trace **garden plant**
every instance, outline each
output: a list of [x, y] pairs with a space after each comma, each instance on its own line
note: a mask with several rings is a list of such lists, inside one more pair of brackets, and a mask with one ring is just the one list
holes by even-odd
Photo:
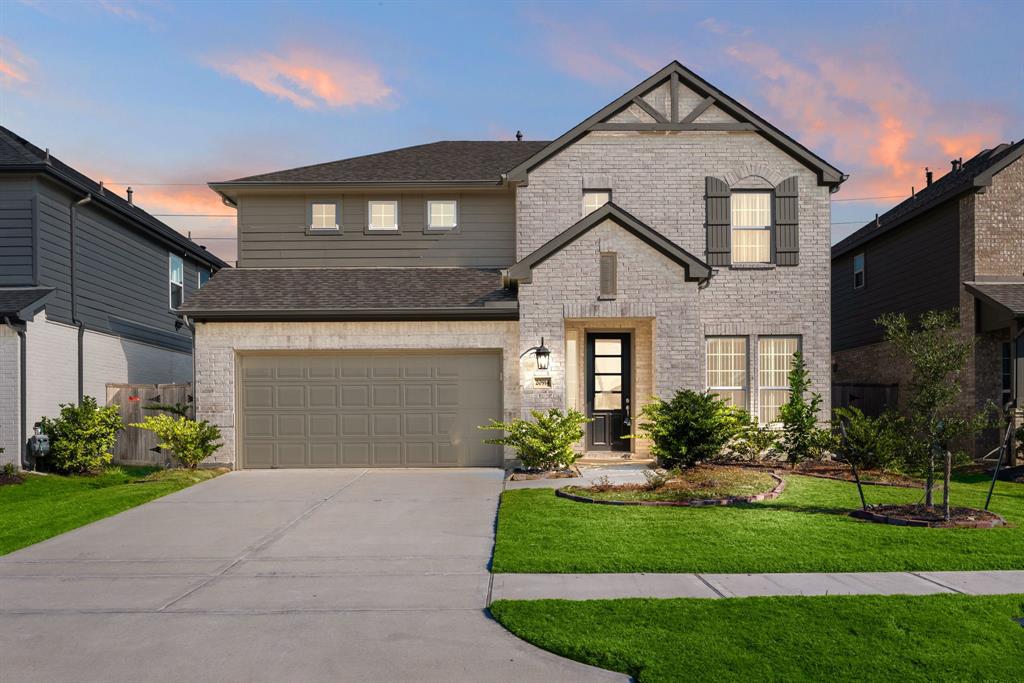
[[688, 468], [700, 462], [709, 462], [719, 456], [725, 446], [740, 433], [748, 422], [742, 411], [729, 405], [716, 394], [709, 392], [698, 392], [686, 389], [677, 391], [668, 401], [655, 397], [642, 408], [638, 432], [651, 440], [651, 451], [660, 466], [664, 468]]
[[171, 451], [187, 469], [196, 469], [200, 463], [215, 453], [222, 445], [219, 441], [222, 437], [218, 427], [204, 420], [200, 421], [194, 420], [182, 415], [174, 416], [164, 413], [153, 416], [146, 416], [142, 423], [132, 423], [130, 426], [152, 431], [160, 438], [159, 448]]
[[59, 472], [72, 473], [96, 473], [112, 461], [111, 449], [115, 446], [118, 432], [125, 427], [119, 413], [119, 407], [115, 405], [100, 407], [94, 397], [85, 396], [79, 404], [61, 404], [59, 417], [53, 418], [43, 417], [40, 422], [41, 431], [49, 436], [51, 447], [49, 459], [52, 467]]
[[579, 456], [573, 447], [584, 435], [583, 426], [592, 420], [573, 408], [564, 412], [554, 408], [545, 412], [537, 410], [531, 411], [532, 421], [519, 418], [507, 423], [491, 420], [489, 424], [477, 428], [484, 430], [500, 430], [506, 433], [501, 438], [487, 439], [485, 443], [510, 447], [514, 449], [524, 468], [531, 470], [549, 470], [569, 468]]

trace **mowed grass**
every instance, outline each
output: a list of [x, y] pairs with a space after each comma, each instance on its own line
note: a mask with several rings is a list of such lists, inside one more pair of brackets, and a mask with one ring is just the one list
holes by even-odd
[[[544, 573], [663, 572], [708, 572], [731, 573], [762, 572], [891, 571], [1024, 569], [1024, 484], [998, 482], [990, 510], [1003, 516], [1012, 527], [991, 529], [937, 529], [900, 527], [870, 523], [850, 518], [846, 513], [860, 505], [853, 483], [786, 474], [787, 488], [780, 499], [732, 507], [678, 508], [605, 506], [574, 502], [556, 497], [551, 489], [511, 490], [502, 495], [493, 565], [495, 572]], [[958, 477], [951, 490], [953, 505], [983, 507], [988, 481], [982, 474]], [[923, 490], [865, 486], [868, 503], [921, 501]]]
[[515, 635], [554, 653], [600, 667], [629, 674], [641, 683], [680, 681], [1019, 681], [1024, 670], [1024, 629], [1012, 619], [1024, 617], [1024, 595], [1006, 596], [933, 595], [905, 596], [766, 597], [734, 599], [638, 599], [590, 601], [498, 601], [491, 605], [492, 615]]
[[209, 470], [190, 471], [179, 469], [163, 470], [151, 467], [111, 467], [99, 475], [91, 476], [26, 475], [22, 484], [0, 486], [0, 555], [19, 549], [214, 477], [221, 472]]

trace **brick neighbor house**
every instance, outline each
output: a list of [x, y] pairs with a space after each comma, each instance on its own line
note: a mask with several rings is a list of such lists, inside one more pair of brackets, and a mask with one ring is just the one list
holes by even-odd
[[439, 142], [211, 184], [238, 211], [239, 265], [191, 296], [182, 309], [196, 324], [198, 414], [222, 426], [226, 443], [217, 458], [238, 468], [280, 467], [504, 465], [513, 454], [481, 442], [489, 435], [476, 429], [490, 418], [524, 417], [531, 409], [576, 408], [595, 418], [579, 448], [589, 453], [643, 456], [648, 445], [627, 437], [643, 403], [681, 388], [713, 389], [770, 423], [786, 395], [786, 373], [795, 350], [805, 353], [816, 391], [828, 395], [830, 351], [829, 291], [830, 195], [846, 177], [840, 171], [675, 61], [551, 142]]
[[[1024, 141], [983, 150], [967, 161], [953, 160], [949, 172], [933, 182], [929, 171], [923, 189], [832, 247], [832, 326], [834, 402], [859, 404], [874, 411], [899, 402], [899, 389], [906, 386], [908, 369], [892, 362], [890, 351], [875, 320], [885, 312], [901, 312], [913, 319], [928, 310], [959, 308], [962, 331], [975, 339], [963, 385], [964, 406], [981, 408], [990, 400], [1001, 406], [1018, 397], [1019, 359], [1024, 358], [1021, 334], [1024, 330]], [[998, 444], [996, 433], [989, 433], [979, 445], [983, 453]]]

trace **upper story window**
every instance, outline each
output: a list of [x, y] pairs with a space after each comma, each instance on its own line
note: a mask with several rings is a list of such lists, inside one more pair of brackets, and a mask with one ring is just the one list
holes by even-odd
[[339, 225], [338, 215], [339, 211], [339, 204], [335, 202], [312, 202], [310, 206], [310, 230], [339, 230]]
[[431, 230], [447, 230], [455, 228], [457, 224], [457, 202], [454, 200], [431, 200], [427, 202], [427, 227]]
[[375, 200], [368, 203], [369, 221], [368, 226], [370, 230], [398, 230], [398, 201], [383, 201]]
[[856, 290], [865, 286], [865, 256], [863, 252], [854, 256], [853, 261], [853, 285]]
[[772, 213], [771, 207], [772, 193], [767, 191], [734, 191], [730, 197], [732, 263], [771, 263], [771, 253]]
[[184, 292], [184, 263], [182, 258], [174, 254], [169, 254], [169, 300], [170, 308], [175, 310], [179, 308], [183, 300]]
[[198, 287], [201, 288], [208, 282], [211, 276], [210, 271], [205, 268], [199, 268], [197, 272], [198, 282]]
[[583, 190], [583, 215], [585, 216], [595, 211], [605, 204], [611, 201], [611, 190]]

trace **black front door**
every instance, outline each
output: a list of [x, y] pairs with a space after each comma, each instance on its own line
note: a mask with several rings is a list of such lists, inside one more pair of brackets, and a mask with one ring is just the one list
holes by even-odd
[[594, 421], [588, 424], [587, 450], [631, 451], [630, 443], [626, 436], [632, 432], [629, 418], [631, 377], [630, 338], [629, 333], [588, 333], [587, 338], [587, 415]]

